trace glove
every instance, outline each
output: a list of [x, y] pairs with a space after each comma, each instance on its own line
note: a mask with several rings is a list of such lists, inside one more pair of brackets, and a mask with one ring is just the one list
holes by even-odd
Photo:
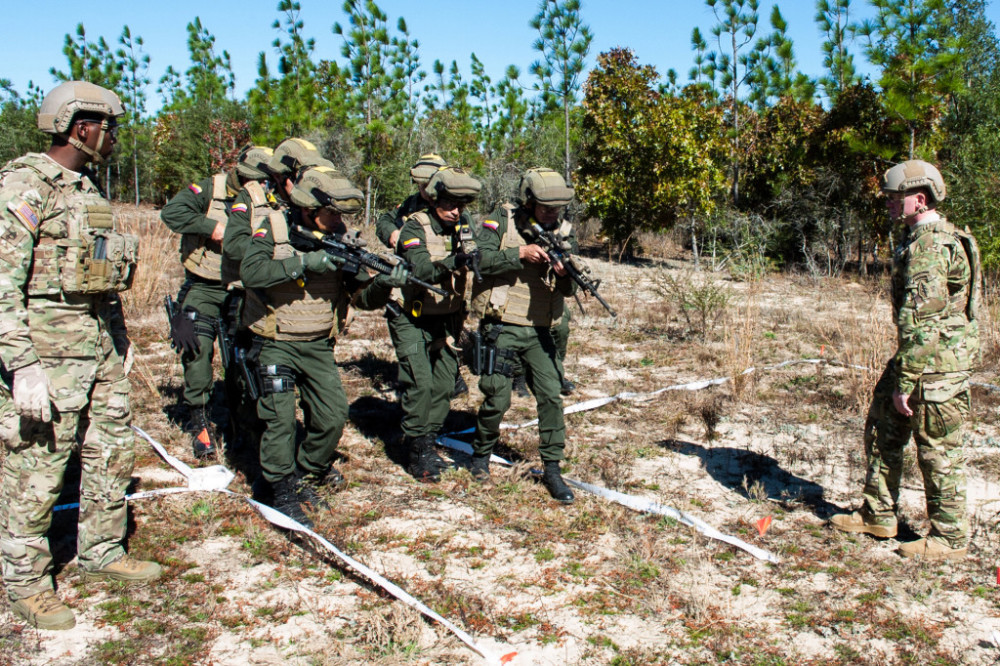
[[454, 254], [454, 265], [455, 269], [460, 269], [469, 266], [473, 263], [473, 255], [463, 252]]
[[384, 275], [381, 281], [384, 286], [391, 288], [401, 288], [405, 286], [411, 274], [411, 272], [404, 263], [400, 263], [394, 266], [390, 274]]
[[49, 384], [47, 376], [39, 363], [36, 362], [18, 369], [14, 371], [13, 394], [13, 399], [15, 410], [20, 416], [35, 421], [50, 422], [52, 418], [49, 394]]
[[133, 346], [129, 344], [123, 360], [124, 373], [126, 377], [129, 375], [132, 368], [134, 364], [134, 357]]
[[195, 332], [194, 321], [191, 315], [197, 316], [196, 312], [189, 310], [181, 310], [170, 320], [170, 327], [171, 345], [178, 353], [197, 354], [200, 350], [200, 344], [197, 336]]
[[304, 270], [310, 271], [316, 273], [323, 273], [335, 270], [346, 262], [342, 258], [331, 255], [325, 251], [321, 250], [316, 250], [302, 255], [302, 261]]

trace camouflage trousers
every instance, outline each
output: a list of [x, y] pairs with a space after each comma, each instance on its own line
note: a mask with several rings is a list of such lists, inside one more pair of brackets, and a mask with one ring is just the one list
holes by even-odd
[[928, 515], [931, 525], [930, 535], [954, 548], [966, 547], [968, 542], [968, 524], [966, 512], [966, 483], [965, 460], [961, 445], [960, 430], [970, 411], [970, 394], [967, 375], [963, 373], [924, 375], [910, 399], [913, 416], [905, 417], [895, 409], [892, 398], [896, 380], [894, 367], [890, 363], [877, 383], [865, 426], [864, 441], [868, 462], [863, 511], [878, 521], [894, 523], [903, 465], [903, 450], [912, 435], [916, 445], [918, 463], [923, 477]]
[[0, 474], [0, 564], [8, 596], [15, 601], [53, 588], [51, 550], [46, 536], [52, 521], [52, 510], [63, 486], [63, 479], [72, 451], [79, 446], [82, 472], [77, 543], [78, 564], [83, 569], [96, 570], [123, 557], [127, 523], [125, 494], [134, 465], [134, 441], [130, 425], [129, 383], [123, 372], [122, 360], [106, 336], [97, 344], [97, 359], [49, 358], [40, 359], [52, 386], [52, 393], [72, 403], [74, 391], [83, 391], [84, 405], [80, 410], [59, 410], [54, 404], [52, 423], [34, 422], [17, 417], [9, 393], [0, 396], [0, 418], [7, 452]]

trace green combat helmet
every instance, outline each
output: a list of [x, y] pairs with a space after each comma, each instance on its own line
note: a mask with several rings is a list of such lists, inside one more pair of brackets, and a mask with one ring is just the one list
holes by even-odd
[[920, 188], [927, 188], [934, 203], [940, 203], [946, 198], [946, 186], [938, 169], [930, 163], [920, 160], [909, 160], [891, 167], [884, 175], [882, 191], [886, 193], [903, 193]]
[[528, 170], [522, 177], [519, 184], [519, 193], [521, 202], [527, 206], [531, 205], [536, 202], [547, 206], [556, 207], [567, 206], [574, 198], [574, 189], [568, 186], [562, 176], [552, 169], [537, 167]]
[[273, 175], [278, 176], [293, 177], [297, 172], [306, 167], [322, 165], [332, 167], [330, 163], [321, 156], [317, 148], [310, 142], [300, 138], [291, 138], [285, 140], [276, 147], [267, 165], [268, 171]]
[[98, 85], [83, 81], [67, 81], [57, 86], [46, 95], [41, 104], [37, 117], [37, 127], [43, 132], [60, 136], [67, 139], [70, 144], [90, 157], [93, 162], [101, 163], [105, 159], [96, 151], [86, 146], [78, 140], [67, 136], [74, 118], [79, 113], [103, 117], [100, 136], [97, 145], [100, 146], [104, 140], [104, 135], [111, 127], [110, 120], [124, 116], [124, 109], [118, 96], [113, 92]]
[[433, 202], [440, 202], [445, 199], [455, 201], [461, 204], [466, 204], [476, 200], [482, 186], [480, 182], [461, 168], [455, 167], [440, 167], [429, 179], [426, 189], [426, 195]]
[[327, 166], [308, 167], [302, 174], [291, 190], [290, 199], [294, 205], [311, 210], [326, 208], [344, 214], [353, 214], [361, 210], [364, 200], [363, 193], [352, 183], [335, 169]]
[[268, 176], [268, 164], [274, 153], [273, 149], [266, 147], [249, 145], [242, 150], [237, 159], [237, 163], [236, 170], [239, 177], [249, 180], [265, 180]]
[[410, 170], [411, 180], [418, 185], [424, 185], [428, 183], [433, 174], [441, 168], [446, 166], [444, 159], [438, 154], [430, 153], [419, 156], [418, 160]]

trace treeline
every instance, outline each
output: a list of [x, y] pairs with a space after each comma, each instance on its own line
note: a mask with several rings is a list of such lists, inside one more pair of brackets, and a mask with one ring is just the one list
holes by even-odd
[[[299, 1], [279, 0], [271, 49], [259, 53], [256, 84], [239, 100], [229, 55], [197, 17], [187, 26], [190, 61], [182, 70], [170, 66], [154, 88], [164, 102], [157, 113], [149, 114], [150, 58], [126, 25], [115, 42], [89, 36], [82, 24], [65, 41], [66, 69], [51, 68], [53, 80], [85, 79], [117, 90], [130, 114], [119, 136], [119, 149], [104, 174], [113, 196], [126, 201], [160, 203], [186, 184], [230, 164], [242, 145], [250, 141], [271, 146], [292, 135], [307, 138], [350, 174], [366, 193], [368, 219], [409, 193], [408, 167], [419, 153], [434, 151], [472, 170], [484, 181], [484, 207], [509, 196], [521, 170], [540, 164], [563, 170], [579, 191], [576, 215], [596, 219], [612, 253], [641, 253], [641, 231], [671, 231], [702, 260], [750, 272], [793, 263], [827, 274], [889, 258], [892, 233], [878, 191], [880, 174], [893, 163], [913, 157], [940, 164], [949, 187], [945, 211], [954, 222], [974, 228], [989, 266], [1000, 266], [1000, 233], [994, 232], [1000, 186], [1000, 47], [983, 0], [868, 0], [873, 18], [857, 21], [858, 0], [818, 0], [815, 6], [825, 70], [818, 79], [802, 74], [779, 6], [762, 20], [758, 0], [705, 0], [716, 21], [709, 32], [691, 31], [692, 63], [686, 74], [641, 63], [625, 46], [598, 55], [595, 69], [583, 71], [593, 37], [579, 0], [540, 0], [536, 15], [524, 18], [536, 32], [537, 59], [523, 73], [515, 64], [494, 79], [473, 52], [467, 62], [422, 62], [419, 43], [402, 17], [393, 20], [372, 0], [345, 0], [343, 21], [332, 28], [343, 41], [337, 57], [321, 58], [306, 30]], [[34, 86], [21, 94], [0, 78], [0, 158], [47, 147], [33, 120], [45, 89]], [[878, 72], [873, 82], [857, 74], [862, 57]]]

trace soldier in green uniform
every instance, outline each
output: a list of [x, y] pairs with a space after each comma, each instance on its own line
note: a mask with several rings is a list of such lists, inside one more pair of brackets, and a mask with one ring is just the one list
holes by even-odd
[[112, 209], [87, 164], [103, 162], [113, 152], [122, 105], [114, 93], [88, 82], [70, 81], [59, 85], [44, 98], [38, 114], [38, 128], [53, 137], [46, 154], [29, 153], [6, 164], [0, 171], [0, 355], [5, 385], [0, 402], [0, 435], [7, 450], [0, 483], [0, 553], [2, 572], [12, 611], [36, 628], [65, 630], [75, 625], [74, 613], [55, 596], [52, 572], [52, 557], [46, 536], [72, 450], [79, 449], [82, 468], [77, 553], [82, 578], [145, 581], [160, 576], [160, 565], [131, 558], [124, 549], [128, 516], [125, 495], [134, 465], [128, 374], [133, 356], [118, 295], [132, 284], [139, 239], [117, 231]]
[[[244, 315], [260, 345], [258, 361], [261, 385], [258, 413], [265, 425], [260, 447], [260, 459], [264, 477], [274, 489], [273, 507], [305, 525], [312, 526], [301, 504], [322, 508], [327, 504], [318, 491], [324, 486], [341, 485], [343, 477], [332, 465], [347, 416], [347, 401], [334, 360], [335, 339], [343, 328], [351, 295], [356, 292], [355, 305], [366, 310], [384, 306], [392, 288], [404, 285], [407, 272], [401, 263], [392, 276], [371, 279], [365, 271], [350, 275], [338, 268], [344, 262], [322, 250], [299, 252], [290, 241], [290, 225], [299, 225], [328, 235], [347, 231], [341, 215], [357, 213], [363, 204], [363, 194], [334, 169], [322, 166], [306, 169], [289, 191], [289, 209], [272, 211], [254, 230], [240, 270], [247, 293]], [[296, 387], [303, 404], [305, 438], [296, 448]]]
[[[264, 181], [269, 175], [263, 170], [274, 153], [270, 148], [251, 146], [241, 152], [235, 168], [191, 184], [170, 200], [161, 211], [161, 219], [172, 231], [181, 234], [180, 252], [186, 278], [177, 301], [179, 310], [171, 322], [171, 334], [173, 345], [181, 355], [184, 372], [183, 401], [189, 413], [185, 431], [192, 435], [192, 447], [195, 457], [202, 458], [213, 456], [216, 450], [216, 438], [207, 412], [213, 385], [213, 343], [217, 336], [226, 335], [225, 324], [227, 301], [230, 293], [222, 282], [221, 267], [223, 239], [230, 208], [237, 194], [248, 181]], [[226, 374], [227, 398], [232, 406], [239, 390], [234, 380], [237, 374], [230, 366]], [[233, 408], [229, 418], [236, 421], [238, 409]]]
[[479, 243], [483, 283], [472, 286], [473, 311], [482, 317], [479, 334], [489, 361], [479, 363], [481, 375], [479, 387], [485, 398], [478, 413], [471, 472], [478, 478], [489, 477], [489, 457], [499, 439], [501, 422], [511, 403], [511, 380], [518, 364], [525, 368], [527, 381], [535, 396], [539, 421], [540, 455], [544, 464], [543, 482], [552, 497], [562, 503], [573, 503], [574, 496], [561, 477], [560, 462], [564, 457], [565, 435], [559, 366], [553, 328], [564, 315], [564, 297], [574, 294], [575, 284], [560, 263], [553, 264], [545, 251], [532, 240], [538, 237], [532, 226], [536, 224], [546, 230], [558, 230], [560, 238], [575, 252], [576, 238], [570, 224], [561, 221], [562, 211], [572, 200], [574, 192], [557, 172], [542, 167], [525, 172], [519, 186], [520, 206], [505, 204], [488, 216], [483, 223]]
[[475, 178], [458, 168], [446, 167], [434, 172], [425, 188], [431, 208], [411, 214], [402, 227], [398, 243], [399, 253], [411, 266], [415, 277], [443, 288], [449, 295], [442, 296], [416, 286], [407, 286], [402, 293], [401, 313], [389, 319], [389, 327], [398, 360], [403, 418], [401, 423], [404, 445], [408, 450], [408, 470], [417, 480], [435, 482], [446, 465], [434, 449], [435, 441], [448, 413], [459, 361], [457, 344], [464, 318], [464, 294], [472, 256], [460, 233], [460, 222], [466, 205], [475, 200], [482, 186]]
[[890, 537], [897, 536], [897, 506], [903, 463], [903, 450], [912, 435], [916, 443], [918, 462], [922, 473], [931, 528], [927, 538], [901, 545], [898, 552], [905, 557], [922, 557], [929, 560], [965, 558], [969, 537], [966, 513], [966, 477], [960, 430], [970, 411], [969, 377], [979, 353], [979, 311], [981, 272], [978, 249], [973, 236], [949, 223], [935, 208], [945, 197], [945, 184], [937, 168], [921, 160], [909, 160], [886, 171], [883, 185], [891, 218], [906, 224], [905, 235], [893, 258], [892, 300], [898, 335], [898, 349], [876, 385], [863, 436], [869, 466], [860, 510], [831, 517], [831, 525], [838, 530]]

